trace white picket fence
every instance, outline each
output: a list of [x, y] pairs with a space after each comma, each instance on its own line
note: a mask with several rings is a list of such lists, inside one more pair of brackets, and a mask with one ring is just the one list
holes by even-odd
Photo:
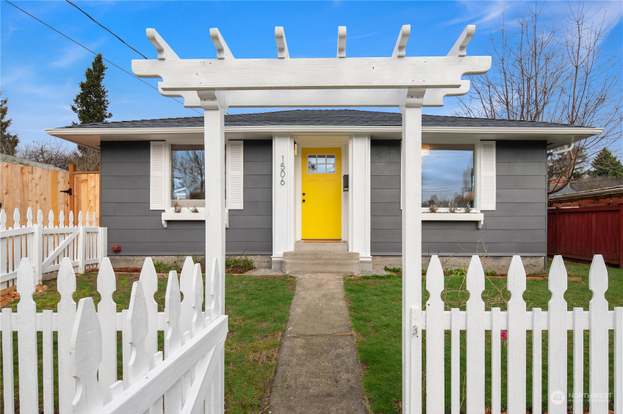
[[[20, 295], [16, 314], [6, 307], [1, 314], [3, 395], [4, 413], [12, 413], [17, 406], [22, 414], [55, 412], [55, 396], [60, 414], [69, 413], [224, 413], [224, 343], [227, 332], [227, 317], [220, 314], [220, 304], [216, 294], [224, 280], [215, 263], [209, 276], [203, 282], [200, 265], [186, 259], [179, 280], [175, 271], [170, 272], [166, 289], [164, 312], [158, 312], [154, 295], [158, 286], [158, 277], [151, 258], [145, 260], [139, 279], [133, 283], [129, 308], [118, 313], [112, 295], [116, 288], [116, 278], [108, 258], [103, 258], [97, 278], [97, 289], [101, 299], [96, 308], [92, 297], [82, 298], [77, 306], [72, 297], [76, 289], [76, 280], [71, 259], [65, 257], [61, 262], [57, 280], [60, 301], [55, 312], [48, 310], [37, 312], [32, 296], [35, 285], [34, 271], [28, 259], [23, 259], [18, 269], [17, 288]], [[17, 335], [19, 399], [15, 394], [13, 385], [14, 331]], [[120, 332], [122, 375], [117, 370], [118, 359], [117, 342]], [[158, 350], [158, 334], [164, 336], [164, 350]], [[42, 355], [38, 355], [37, 335], [41, 332], [40, 336]], [[58, 391], [54, 387], [55, 368], [58, 374]], [[39, 377], [43, 378], [42, 395], [38, 391]], [[58, 354], [58, 365], [54, 366], [54, 352]], [[58, 334], [55, 351], [53, 333]], [[41, 357], [41, 372], [38, 367], [38, 356]], [[182, 301], [180, 291], [185, 295]]]
[[[525, 414], [527, 410], [527, 333], [532, 332], [532, 368], [531, 413], [540, 414], [542, 409], [542, 388], [543, 360], [547, 360], [547, 413], [552, 414], [567, 414], [570, 407], [574, 414], [584, 413], [585, 396], [592, 414], [608, 414], [609, 404], [614, 404], [614, 413], [623, 414], [623, 306], [610, 311], [604, 295], [608, 287], [607, 268], [601, 255], [595, 255], [590, 268], [589, 287], [593, 294], [588, 311], [581, 308], [568, 309], [564, 296], [567, 289], [567, 273], [561, 256], [554, 257], [549, 273], [548, 284], [551, 295], [546, 311], [537, 308], [527, 311], [523, 295], [526, 289], [526, 274], [519, 256], [513, 257], [508, 273], [507, 286], [511, 295], [506, 311], [496, 308], [486, 311], [482, 296], [485, 286], [485, 276], [479, 257], [473, 256], [467, 272], [466, 285], [470, 295], [464, 311], [457, 309], [446, 310], [441, 295], [444, 288], [444, 273], [438, 257], [432, 256], [426, 275], [426, 288], [430, 295], [424, 310], [411, 309], [413, 335], [418, 338], [425, 332], [425, 407], [427, 413], [443, 413], [447, 411], [445, 405], [445, 368], [450, 366], [450, 413], [457, 414], [462, 411], [461, 386], [465, 386], [465, 409], [467, 414], [483, 414], [485, 410], [486, 369], [485, 364], [486, 331], [490, 331], [491, 363], [488, 373], [490, 377], [491, 414], [501, 413], [501, 375], [502, 331], [507, 332], [507, 410], [508, 414]], [[589, 389], [585, 394], [584, 337], [587, 331], [589, 338]], [[614, 371], [609, 370], [609, 334], [614, 331]], [[567, 373], [569, 352], [572, 352], [572, 392], [568, 395]], [[461, 373], [461, 333], [465, 334], [466, 370]], [[446, 361], [444, 341], [449, 331], [451, 357]], [[547, 356], [542, 353], [543, 337], [547, 334]], [[572, 333], [573, 350], [568, 350], [568, 332]], [[609, 390], [609, 376], [614, 375], [614, 390]], [[416, 394], [421, 395], [422, 389], [417, 389]], [[410, 352], [419, 352], [415, 347]]]
[[15, 281], [18, 266], [22, 258], [28, 257], [33, 265], [37, 282], [41, 282], [43, 274], [58, 270], [63, 257], [70, 258], [74, 267], [78, 272], [83, 273], [88, 265], [98, 265], [103, 257], [106, 256], [107, 228], [97, 227], [94, 213], [79, 213], [75, 224], [73, 212], [69, 213], [67, 223], [64, 212], [60, 211], [57, 222], [54, 212], [50, 210], [45, 224], [43, 212], [39, 209], [34, 223], [32, 209], [28, 208], [26, 215], [26, 222], [22, 224], [22, 218], [18, 209], [13, 210], [13, 227], [7, 228], [7, 216], [5, 210], [0, 210], [0, 289], [13, 285]]

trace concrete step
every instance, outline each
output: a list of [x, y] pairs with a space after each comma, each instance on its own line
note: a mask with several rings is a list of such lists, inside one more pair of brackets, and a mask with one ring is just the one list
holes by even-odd
[[343, 241], [328, 242], [302, 241], [297, 241], [295, 244], [295, 251], [299, 252], [308, 251], [337, 252], [335, 253], [343, 252], [347, 252], [347, 242]]
[[294, 251], [294, 252], [284, 252], [283, 272], [290, 274], [329, 273], [346, 274], [360, 274], [359, 253], [343, 252], [339, 253], [324, 251]]
[[325, 260], [338, 261], [359, 261], [359, 253], [353, 252], [342, 252], [320, 251], [291, 251], [289, 252], [284, 252], [284, 259], [325, 261]]

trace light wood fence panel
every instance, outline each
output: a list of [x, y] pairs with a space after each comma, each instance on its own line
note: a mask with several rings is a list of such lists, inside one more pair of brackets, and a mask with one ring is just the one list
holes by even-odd
[[[11, 212], [18, 208], [23, 217], [29, 207], [34, 210], [53, 211], [58, 213], [62, 211], [66, 218], [71, 210], [76, 217], [80, 210], [94, 212], [98, 221], [100, 216], [100, 172], [94, 172], [76, 171], [71, 165], [69, 171], [47, 165], [0, 154], [0, 207]], [[7, 227], [12, 227], [14, 223], [12, 217], [8, 217]]]

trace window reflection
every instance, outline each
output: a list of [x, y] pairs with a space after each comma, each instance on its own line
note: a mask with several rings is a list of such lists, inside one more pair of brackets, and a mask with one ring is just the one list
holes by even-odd
[[422, 206], [449, 207], [461, 208], [474, 206], [474, 146], [446, 145], [424, 145], [422, 152]]
[[307, 155], [307, 164], [308, 168], [307, 173], [310, 174], [332, 174], [336, 172], [336, 159], [335, 155]]
[[194, 205], [198, 203], [189, 202], [184, 203], [183, 200], [204, 200], [205, 196], [204, 169], [204, 164], [205, 160], [203, 147], [194, 145], [171, 145], [171, 152], [172, 180], [172, 199], [180, 201], [179, 205]]

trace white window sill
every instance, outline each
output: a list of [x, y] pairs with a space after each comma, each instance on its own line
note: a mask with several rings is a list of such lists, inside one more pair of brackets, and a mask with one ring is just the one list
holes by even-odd
[[[175, 212], [174, 208], [171, 208], [161, 213], [162, 226], [166, 228], [169, 221], [205, 221], [205, 207], [198, 207], [196, 212], [192, 212], [190, 207], [183, 207], [180, 212]], [[228, 218], [229, 214], [226, 214], [226, 227], [228, 227]]]
[[484, 222], [484, 214], [480, 212], [471, 212], [467, 213], [463, 212], [454, 213], [446, 212], [437, 212], [433, 213], [425, 211], [422, 212], [422, 221], [471, 221], [478, 222], [478, 227], [481, 228]]

